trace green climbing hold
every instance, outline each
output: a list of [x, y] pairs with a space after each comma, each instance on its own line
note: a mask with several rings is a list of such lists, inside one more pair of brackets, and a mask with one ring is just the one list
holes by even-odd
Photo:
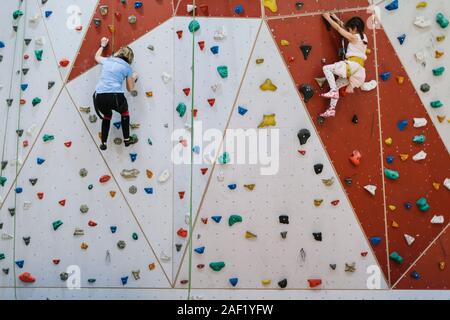
[[449, 24], [449, 20], [445, 17], [443, 13], [438, 13], [436, 16], [436, 21], [441, 27], [442, 28], [447, 28]]
[[441, 76], [444, 72], [445, 71], [445, 67], [441, 66], [443, 67], [436, 68], [432, 70], [433, 74], [433, 75], [437, 76]]
[[193, 33], [199, 30], [200, 29], [200, 25], [198, 21], [196, 20], [192, 20], [189, 25], [189, 27], [188, 27], [190, 32]]
[[219, 158], [218, 160], [220, 164], [226, 164], [230, 162], [230, 156], [228, 152], [224, 152]]
[[34, 97], [36, 98], [33, 98], [32, 103], [33, 107], [34, 107], [39, 104], [40, 104], [42, 100], [38, 97]]
[[221, 77], [222, 78], [227, 78], [228, 76], [228, 67], [226, 66], [221, 66], [217, 67], [217, 70], [219, 74]]
[[0, 186], [2, 186], [2, 188], [5, 184], [7, 180], [7, 178], [3, 176], [0, 176]]
[[61, 220], [56, 220], [58, 221], [54, 221], [52, 224], [54, 230], [56, 231], [63, 223]]
[[390, 259], [397, 263], [398, 264], [402, 264], [404, 260], [398, 253], [394, 251], [390, 255]]
[[424, 135], [418, 135], [413, 138], [413, 142], [418, 144], [422, 144], [424, 143], [426, 139]]
[[36, 50], [34, 51], [36, 59], [39, 61], [43, 60], [42, 59], [43, 54], [43, 50]]
[[386, 169], [386, 168], [384, 169], [385, 175], [386, 177], [391, 180], [395, 180], [399, 179], [400, 176], [398, 172], [394, 170]]
[[437, 101], [432, 101], [430, 104], [431, 107], [434, 108], [439, 108], [443, 106], [443, 103], [439, 100], [435, 100]]
[[137, 233], [133, 233], [132, 235], [132, 239], [134, 240], [138, 240], [138, 237]]
[[223, 262], [213, 262], [209, 264], [210, 268], [215, 271], [217, 272], [221, 270], [225, 267], [225, 263]]
[[417, 200], [416, 204], [418, 207], [420, 211], [425, 212], [429, 210], [430, 208], [429, 204], [427, 202], [426, 198], [422, 197], [421, 198]]
[[43, 137], [43, 141], [45, 142], [52, 141], [54, 140], [54, 136], [49, 134], [45, 134]]
[[16, 10], [13, 12], [13, 16], [14, 20], [16, 20], [25, 14], [24, 13], [22, 10]]
[[183, 103], [181, 103], [183, 102], [179, 103], [176, 109], [176, 110], [180, 116], [181, 117], [183, 117], [185, 114], [187, 110], [187, 106]]
[[228, 223], [230, 227], [234, 225], [235, 223], [242, 222], [243, 220], [241, 216], [237, 215], [231, 215], [229, 218]]

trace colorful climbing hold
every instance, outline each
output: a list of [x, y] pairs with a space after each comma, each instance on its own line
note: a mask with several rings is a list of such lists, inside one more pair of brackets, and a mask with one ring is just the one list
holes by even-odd
[[397, 263], [398, 264], [402, 264], [404, 260], [403, 257], [402, 257], [395, 251], [393, 252], [389, 255], [390, 259]]
[[223, 262], [211, 262], [209, 265], [212, 270], [218, 272], [222, 270], [225, 266], [225, 263]]
[[238, 215], [231, 215], [229, 218], [228, 223], [230, 227], [239, 222], [242, 222], [243, 221], [242, 216]]
[[270, 79], [266, 79], [263, 84], [260, 85], [260, 89], [263, 91], [275, 91], [277, 90], [277, 86], [273, 84], [271, 80]]
[[227, 78], [228, 76], [228, 67], [226, 66], [221, 66], [217, 67], [217, 70], [221, 78]]

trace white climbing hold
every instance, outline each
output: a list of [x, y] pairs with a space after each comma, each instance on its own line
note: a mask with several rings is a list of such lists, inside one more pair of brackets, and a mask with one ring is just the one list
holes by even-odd
[[431, 223], [434, 224], [443, 224], [444, 222], [444, 216], [440, 215], [441, 216], [434, 215], [432, 219], [431, 218]]
[[414, 127], [417, 128], [423, 127], [427, 125], [427, 120], [424, 118], [414, 118]]
[[363, 187], [365, 188], [364, 189], [374, 196], [376, 192], [377, 187], [373, 185], [367, 185]]
[[159, 182], [162, 183], [166, 182], [170, 177], [170, 173], [168, 169], [167, 169], [163, 171], [160, 175], [158, 179]]
[[44, 46], [45, 44], [45, 38], [43, 37], [39, 37], [35, 39], [35, 44], [39, 46]]
[[165, 72], [161, 75], [161, 76], [164, 83], [166, 84], [170, 82], [172, 78], [172, 77], [169, 73]]
[[431, 21], [426, 19], [424, 16], [417, 16], [414, 21], [414, 25], [421, 28], [426, 28], [431, 26]]
[[190, 223], [190, 213], [187, 213], [185, 216], [185, 222], [188, 226]]
[[365, 91], [369, 91], [374, 90], [377, 86], [377, 82], [376, 80], [372, 80], [368, 82], [366, 82], [361, 86], [361, 90]]
[[35, 124], [33, 124], [26, 130], [26, 134], [29, 136], [33, 136], [37, 128], [37, 124], [33, 123]]
[[444, 185], [449, 191], [450, 189], [450, 178], [446, 178], [444, 181]]
[[217, 180], [220, 182], [223, 182], [225, 177], [224, 172], [222, 171], [220, 171], [217, 176]]
[[37, 14], [30, 18], [29, 21], [32, 23], [38, 23], [42, 16], [41, 13], [37, 13]]
[[4, 232], [1, 236], [1, 239], [4, 240], [8, 240], [13, 239], [13, 236], [9, 234], [5, 233]]
[[193, 12], [194, 8], [198, 7], [191, 4], [188, 4], [187, 7], [187, 13], [189, 13]]
[[25, 210], [29, 210], [31, 208], [32, 204], [32, 202], [30, 201], [24, 201], [23, 208]]
[[410, 246], [411, 246], [415, 240], [415, 238], [407, 234], [404, 234], [405, 239], [409, 247]]
[[162, 261], [167, 262], [171, 260], [171, 257], [167, 255], [163, 250], [160, 255], [161, 262]]
[[221, 89], [221, 85], [217, 83], [218, 84], [213, 84], [211, 87], [212, 91], [216, 93], [217, 92]]
[[214, 39], [217, 40], [224, 40], [226, 37], [226, 31], [224, 27], [222, 26], [221, 28], [215, 31], [214, 35]]
[[423, 160], [425, 159], [427, 155], [424, 151], [421, 151], [412, 157], [413, 161], [418, 161]]

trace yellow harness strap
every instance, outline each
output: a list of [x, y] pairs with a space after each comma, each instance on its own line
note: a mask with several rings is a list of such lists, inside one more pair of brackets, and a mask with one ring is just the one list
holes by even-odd
[[[347, 58], [347, 61], [351, 61], [355, 62], [359, 64], [364, 68], [364, 66], [365, 60], [363, 58], [355, 56], [350, 56], [352, 57]], [[351, 71], [351, 69], [348, 63], [346, 63], [347, 77], [348, 78], [349, 78], [353, 75]]]

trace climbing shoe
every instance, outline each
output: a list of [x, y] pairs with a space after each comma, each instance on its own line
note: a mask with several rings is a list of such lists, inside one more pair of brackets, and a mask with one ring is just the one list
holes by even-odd
[[319, 115], [324, 118], [335, 117], [336, 112], [335, 109], [336, 108], [331, 107], [329, 108], [323, 113]]
[[107, 148], [106, 144], [102, 143], [103, 144], [100, 144], [99, 148], [101, 149], [99, 150], [105, 151]]
[[320, 96], [325, 98], [332, 99], [339, 99], [339, 92], [336, 90], [331, 90], [327, 93], [321, 94]]

